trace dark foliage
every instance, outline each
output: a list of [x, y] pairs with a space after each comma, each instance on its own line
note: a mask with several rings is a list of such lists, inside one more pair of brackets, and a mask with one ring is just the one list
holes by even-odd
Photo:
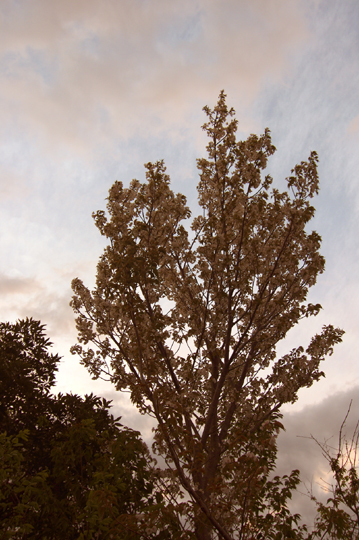
[[[150, 455], [138, 432], [125, 428], [109, 412], [110, 402], [93, 395], [82, 397], [70, 394], [54, 396], [51, 392], [60, 358], [48, 352], [51, 343], [44, 335], [44, 326], [37, 321], [26, 319], [13, 324], [0, 323], [0, 460], [2, 464], [0, 475], [0, 526], [2, 539], [80, 539], [103, 538], [125, 539], [136, 538], [166, 538], [165, 532], [158, 533], [156, 527], [151, 527], [151, 518], [145, 525], [139, 518], [144, 511], [151, 511], [154, 519], [162, 496], [154, 491], [154, 476]], [[146, 525], [149, 534], [144, 533]]]

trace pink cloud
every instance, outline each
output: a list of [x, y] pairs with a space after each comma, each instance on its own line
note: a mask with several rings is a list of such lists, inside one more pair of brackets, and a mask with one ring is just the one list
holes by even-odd
[[347, 130], [350, 135], [359, 136], [359, 113], [349, 124]]
[[100, 7], [96, 0], [54, 3], [38, 0], [30, 3], [5, 4], [0, 30], [2, 34], [2, 62], [7, 66], [8, 76], [3, 80], [0, 97], [7, 107], [0, 112], [5, 127], [14, 121], [37, 137], [51, 149], [63, 144], [76, 152], [91, 151], [94, 146], [141, 131], [160, 129], [182, 122], [193, 113], [189, 103], [197, 109], [216, 98], [223, 87], [240, 102], [248, 103], [257, 95], [265, 78], [269, 76], [280, 78], [288, 65], [288, 54], [308, 38], [304, 17], [296, 0], [268, 2], [257, 0], [250, 3], [236, 0], [185, 1], [180, 3], [157, 0], [149, 2], [105, 0]]

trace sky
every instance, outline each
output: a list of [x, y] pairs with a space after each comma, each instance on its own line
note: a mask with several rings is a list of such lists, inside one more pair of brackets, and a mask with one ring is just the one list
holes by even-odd
[[197, 158], [204, 156], [206, 142], [201, 126], [205, 120], [203, 105], [214, 106], [222, 88], [227, 93], [227, 103], [237, 111], [239, 139], [269, 127], [277, 150], [268, 167], [277, 187], [285, 189], [285, 180], [296, 163], [306, 159], [312, 149], [319, 153], [320, 194], [314, 203], [317, 211], [311, 226], [322, 236], [322, 252], [326, 259], [326, 270], [308, 296], [311, 302], [321, 303], [324, 309], [317, 318], [302, 322], [277, 349], [282, 353], [299, 344], [305, 345], [324, 323], [345, 329], [345, 338], [323, 365], [326, 378], [300, 393], [297, 404], [283, 408], [286, 431], [279, 437], [280, 469], [302, 468], [304, 480], [316, 486], [325, 468], [320, 452], [307, 437], [313, 434], [319, 441], [336, 435], [352, 399], [349, 433], [359, 417], [358, 249], [359, 207], [359, 5], [357, 0], [110, 0], [60, 0], [0, 0], [0, 321], [11, 321], [28, 316], [41, 320], [62, 361], [57, 380], [57, 391], [83, 394], [93, 392], [113, 400], [115, 410], [127, 425], [141, 430], [146, 440], [151, 438], [151, 424], [133, 410], [126, 395], [118, 395], [107, 383], [92, 380], [68, 348], [77, 342], [74, 318], [70, 305], [72, 279], [79, 276], [88, 287], [94, 284], [97, 261], [105, 245], [91, 218], [92, 211], [105, 208], [107, 191], [116, 179], [127, 185], [134, 178], [145, 180], [144, 163], [164, 158], [174, 191], [186, 194], [190, 207], [196, 211]]

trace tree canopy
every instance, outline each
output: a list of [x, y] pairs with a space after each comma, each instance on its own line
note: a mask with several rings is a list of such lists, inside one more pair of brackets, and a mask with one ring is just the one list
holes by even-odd
[[141, 412], [157, 419], [153, 449], [167, 461], [166, 485], [175, 502], [174, 507], [181, 518], [182, 538], [212, 539], [301, 538], [303, 531], [288, 510], [287, 501], [298, 480], [298, 470], [283, 478], [270, 478], [275, 466], [277, 434], [282, 427], [280, 409], [283, 404], [295, 402], [301, 388], [310, 386], [324, 375], [320, 365], [344, 333], [328, 324], [305, 347], [299, 346], [278, 358], [275, 347], [301, 319], [317, 315], [322, 306], [307, 303], [308, 292], [324, 269], [324, 258], [319, 252], [321, 237], [315, 232], [307, 232], [306, 227], [315, 214], [311, 201], [318, 192], [317, 154], [313, 151], [307, 160], [295, 166], [287, 179], [288, 189], [283, 192], [272, 186], [272, 177], [263, 174], [269, 157], [276, 151], [267, 128], [262, 136], [251, 135], [244, 142], [236, 139], [237, 122], [233, 110], [227, 107], [225, 95], [222, 91], [214, 109], [204, 108], [208, 120], [203, 127], [209, 138], [207, 157], [198, 160], [199, 177], [198, 196], [201, 214], [194, 217], [188, 229], [187, 224], [191, 214], [184, 195], [173, 193], [163, 161], [146, 164], [146, 182], [133, 180], [127, 189], [117, 180], [109, 191], [107, 212], [100, 210], [94, 214], [95, 224], [109, 242], [98, 263], [95, 289], [91, 292], [78, 277], [72, 281], [73, 293], [72, 306], [77, 315], [78, 343], [72, 349], [94, 377], [108, 377], [119, 391], [130, 390], [132, 401]]
[[[54, 396], [51, 391], [60, 357], [49, 353], [50, 342], [44, 334], [44, 326], [31, 318], [14, 323], [0, 323], [0, 518], [2, 539], [81, 540], [105, 538], [121, 539], [141, 538], [141, 531], [151, 527], [151, 514], [147, 524], [138, 522], [138, 515], [144, 511], [155, 510], [162, 498], [154, 489], [154, 477], [151, 457], [138, 432], [125, 428], [109, 412], [110, 402], [90, 394], [84, 397], [68, 394]], [[146, 534], [145, 538], [167, 538], [165, 528], [155, 534]]]

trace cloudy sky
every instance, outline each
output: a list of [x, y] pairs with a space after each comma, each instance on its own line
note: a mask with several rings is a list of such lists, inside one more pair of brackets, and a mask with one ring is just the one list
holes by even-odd
[[94, 383], [68, 350], [77, 341], [72, 312], [68, 305], [71, 296], [70, 281], [78, 276], [88, 285], [94, 284], [95, 268], [104, 244], [92, 221], [91, 212], [104, 208], [108, 189], [117, 178], [126, 184], [133, 178], [144, 179], [143, 163], [164, 158], [175, 190], [185, 194], [192, 208], [196, 209], [196, 158], [203, 156], [206, 142], [200, 127], [204, 123], [203, 105], [214, 106], [221, 88], [226, 91], [228, 104], [236, 108], [240, 138], [270, 128], [277, 152], [268, 165], [277, 185], [283, 189], [291, 168], [316, 149], [320, 159], [321, 193], [315, 202], [317, 213], [313, 225], [323, 238], [322, 251], [327, 261], [326, 270], [311, 293], [310, 300], [324, 305], [321, 315], [293, 330], [280, 351], [304, 343], [324, 324], [331, 323], [346, 330], [344, 340], [325, 364], [326, 379], [301, 394], [296, 406], [285, 409], [286, 434], [281, 437], [281, 465], [303, 468], [307, 481], [316, 481], [321, 475], [318, 456], [308, 462], [310, 441], [295, 436], [314, 434], [319, 440], [336, 433], [352, 398], [352, 424], [359, 416], [358, 256], [359, 202], [359, 5], [357, 0], [160, 0], [64, 0], [0, 0], [0, 321], [30, 316], [45, 322], [55, 350], [63, 356], [57, 389], [84, 394], [91, 391], [113, 398], [117, 411], [129, 425], [140, 427], [147, 438], [150, 434], [148, 423], [134, 414], [123, 396], [114, 395], [110, 387], [101, 382]]

